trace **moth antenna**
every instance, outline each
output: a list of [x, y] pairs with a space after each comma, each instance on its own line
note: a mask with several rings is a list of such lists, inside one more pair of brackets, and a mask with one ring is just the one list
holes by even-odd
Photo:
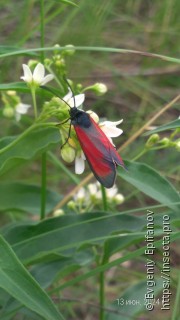
[[75, 98], [75, 96], [71, 86], [68, 81], [65, 75], [64, 74], [63, 78], [66, 83], [70, 89], [71, 90], [74, 102], [74, 107], [76, 107]]
[[62, 98], [52, 89], [46, 86], [42, 85], [41, 87], [40, 85], [40, 88], [45, 89], [47, 91], [48, 91], [59, 98], [60, 99], [71, 109], [70, 105]]

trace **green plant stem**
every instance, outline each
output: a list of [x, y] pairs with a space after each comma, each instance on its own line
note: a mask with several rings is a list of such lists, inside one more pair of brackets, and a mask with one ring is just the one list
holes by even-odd
[[47, 152], [47, 153], [50, 160], [57, 169], [59, 170], [59, 169], [66, 173], [66, 174], [77, 186], [80, 182], [79, 178], [68, 169], [67, 166], [64, 165], [58, 158], [59, 157], [57, 157], [50, 151]]
[[37, 114], [37, 104], [36, 99], [35, 88], [31, 88], [32, 100], [33, 100], [34, 114], [35, 120], [36, 120], [38, 115]]
[[105, 296], [104, 288], [105, 286], [105, 281], [104, 272], [101, 272], [99, 277], [100, 281], [99, 279], [100, 283], [99, 295], [100, 305], [100, 311], [99, 318], [100, 320], [104, 320], [104, 312]]
[[[44, 28], [45, 30], [44, 15], [44, 0], [40, 0], [40, 32], [41, 36], [40, 40], [41, 48], [44, 48], [44, 46], [45, 40], [44, 42], [45, 35]], [[41, 63], [44, 63], [44, 53], [46, 52], [42, 51], [41, 52]]]
[[[105, 315], [104, 314], [105, 295], [105, 273], [103, 272], [101, 272], [99, 276], [99, 293], [100, 311], [99, 318], [100, 320], [104, 320]], [[105, 187], [101, 185], [102, 200], [103, 208], [104, 211], [107, 211], [107, 200], [106, 191]], [[105, 257], [103, 256], [101, 265], [103, 265], [105, 262]]]
[[[105, 318], [104, 309], [105, 311], [105, 272], [100, 272], [99, 279], [99, 295], [100, 309], [99, 320], [104, 320]], [[102, 266], [108, 262], [108, 260], [105, 256], [105, 253], [104, 253], [101, 264], [99, 265]]]
[[104, 186], [101, 185], [102, 200], [103, 208], [104, 211], [107, 211], [107, 200], [106, 191], [104, 187]]
[[146, 148], [144, 149], [136, 156], [131, 160], [134, 161], [135, 161], [145, 154], [148, 150]]
[[42, 152], [41, 165], [41, 205], [40, 220], [43, 220], [45, 218], [46, 206], [46, 184], [47, 186], [46, 181], [46, 152], [44, 152], [43, 154]]

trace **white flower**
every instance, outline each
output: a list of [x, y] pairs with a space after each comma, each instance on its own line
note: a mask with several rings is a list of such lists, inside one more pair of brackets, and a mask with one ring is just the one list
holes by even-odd
[[81, 151], [77, 153], [75, 160], [75, 173], [78, 174], [82, 174], [84, 172], [85, 166], [85, 159], [86, 159], [84, 154], [82, 150]]
[[97, 184], [96, 183], [92, 183], [87, 186], [89, 192], [91, 196], [95, 196], [97, 193]]
[[45, 68], [42, 63], [38, 63], [35, 68], [33, 72], [33, 74], [31, 71], [28, 65], [24, 64], [22, 65], [23, 67], [24, 75], [20, 78], [23, 79], [26, 83], [30, 84], [33, 84], [37, 86], [44, 85], [48, 82], [52, 80], [55, 77], [51, 74], [49, 74], [45, 76]]
[[85, 99], [85, 95], [83, 94], [79, 94], [74, 96], [73, 98], [72, 94], [73, 95], [70, 89], [69, 91], [63, 98], [64, 101], [67, 102], [67, 103], [71, 108], [76, 107], [78, 108], [79, 107], [82, 105]]
[[87, 187], [92, 201], [92, 199], [100, 200], [102, 198], [101, 187], [100, 183], [98, 182], [95, 183], [87, 185], [89, 186]]
[[20, 121], [21, 117], [21, 115], [25, 114], [29, 111], [27, 110], [32, 106], [27, 104], [21, 103], [20, 103], [16, 105], [15, 110], [15, 115], [16, 121]]
[[110, 199], [115, 197], [117, 194], [118, 190], [116, 186], [114, 185], [113, 187], [106, 190], [106, 194], [109, 199], [110, 197]]
[[99, 117], [94, 111], [90, 110], [87, 111], [87, 113], [92, 117], [90, 118], [94, 118], [93, 119], [97, 124], [99, 121]]
[[74, 195], [74, 200], [77, 201], [79, 200], [80, 201], [84, 200], [86, 196], [86, 193], [85, 188], [80, 188], [78, 192], [76, 192], [78, 193]]

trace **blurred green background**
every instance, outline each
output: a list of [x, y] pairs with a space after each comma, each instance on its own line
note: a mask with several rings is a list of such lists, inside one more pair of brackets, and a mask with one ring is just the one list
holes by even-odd
[[[180, 25], [179, 21], [180, 1], [176, 0], [153, 1], [149, 0], [86, 0], [76, 1], [78, 7], [71, 5], [64, 4], [59, 0], [45, 1], [45, 47], [50, 47], [56, 44], [63, 46], [70, 44], [77, 46], [116, 48], [121, 48], [165, 55], [179, 58], [179, 39]], [[84, 87], [97, 82], [103, 82], [108, 86], [108, 92], [104, 95], [98, 97], [90, 91], [87, 92], [85, 110], [92, 109], [101, 117], [113, 121], [125, 119], [120, 127], [124, 130], [123, 135], [114, 140], [118, 148], [166, 104], [178, 95], [180, 80], [180, 69], [178, 64], [153, 57], [147, 57], [133, 53], [117, 53], [92, 51], [88, 49], [84, 51], [76, 51], [75, 55], [68, 57], [67, 61], [68, 77], [77, 83], [82, 83]], [[40, 1], [32, 0], [1, 0], [0, 7], [0, 53], [21, 48], [40, 48]], [[178, 187], [179, 181], [178, 173], [177, 150], [168, 148], [160, 151], [150, 151], [139, 160], [150, 165], [171, 181], [174, 186]], [[27, 63], [30, 58], [38, 58], [38, 54], [31, 57], [23, 55], [5, 57], [0, 60], [0, 84], [18, 82], [22, 73], [22, 63]], [[117, 183], [126, 200], [121, 206], [119, 210], [135, 209], [158, 203], [118, 177]], [[1, 181], [10, 181], [17, 180], [40, 185], [41, 170], [39, 158], [1, 176]], [[48, 159], [47, 172], [48, 187], [64, 196], [72, 187], [73, 183], [69, 176]], [[117, 297], [117, 289], [111, 288], [120, 280], [116, 278], [120, 273], [123, 280], [121, 284], [124, 290], [127, 282], [133, 283], [137, 273], [125, 266], [127, 272], [126, 277], [122, 273], [122, 269], [118, 266], [118, 272], [109, 269], [107, 276], [107, 283], [109, 275], [108, 301]], [[3, 118], [0, 128], [0, 137], [16, 135], [29, 126], [29, 118], [24, 117], [24, 122], [18, 124]], [[84, 295], [84, 290], [88, 301], [94, 301], [94, 288], [97, 284], [95, 279], [86, 281], [86, 287], [80, 286], [71, 288], [71, 296], [78, 294], [80, 300]], [[141, 136], [122, 152], [121, 156], [125, 159], [132, 160], [144, 147], [147, 137]], [[154, 122], [155, 126], [162, 125], [174, 120], [179, 116], [179, 104], [177, 103]], [[91, 320], [98, 315], [96, 309], [87, 316], [87, 309], [77, 301], [77, 313], [81, 319], [86, 314], [86, 320]], [[8, 222], [15, 217], [4, 213], [1, 217], [1, 224]], [[30, 94], [20, 93], [24, 103], [32, 103]], [[60, 160], [60, 143], [59, 148], [55, 147], [53, 151]], [[20, 212], [14, 219], [28, 219]], [[68, 169], [74, 172], [74, 164], [65, 165]], [[137, 266], [141, 278], [141, 266], [134, 262], [133, 267]], [[49, 58], [52, 53], [47, 51], [44, 57]], [[157, 319], [164, 319], [164, 315], [158, 314]], [[167, 137], [167, 133], [163, 132], [160, 137]], [[89, 168], [81, 177], [86, 177]], [[0, 101], [0, 111], [3, 105]]]
[[[63, 45], [72, 44], [78, 46], [98, 46], [130, 49], [155, 53], [175, 57], [179, 56], [179, 33], [180, 29], [179, 16], [180, 2], [176, 0], [153, 1], [131, 0], [124, 1], [116, 0], [89, 1], [85, 0], [77, 1], [78, 7], [62, 4], [60, 0], [54, 1], [45, 1], [45, 46], [48, 47], [57, 44]], [[108, 87], [108, 94], [98, 98], [90, 92], [87, 93], [86, 102], [86, 109], [92, 109], [102, 117], [112, 121], [123, 118], [124, 122], [121, 126], [125, 133], [115, 141], [118, 147], [161, 108], [178, 94], [179, 84], [179, 65], [151, 57], [146, 57], [136, 54], [125, 54], [88, 51], [77, 51], [75, 55], [68, 58], [67, 65], [69, 78], [84, 85], [89, 85], [95, 82], [104, 82]], [[3, 46], [30, 48], [40, 47], [40, 8], [39, 1], [31, 0], [24, 1], [1, 1], [0, 38], [2, 52], [4, 52]], [[1, 58], [0, 83], [19, 81], [22, 71], [22, 64], [28, 61], [30, 57], [20, 56]], [[167, 150], [157, 153], [151, 152], [146, 156], [146, 162], [154, 165], [157, 169], [168, 168], [168, 173], [173, 175], [176, 170], [174, 166], [176, 162], [176, 154]], [[140, 151], [146, 139], [141, 137], [123, 152], [123, 157], [131, 159]], [[160, 125], [175, 119], [179, 116], [178, 103], [171, 109], [158, 119], [155, 125]], [[14, 134], [13, 128], [6, 125], [8, 134]], [[24, 103], [31, 102], [30, 97], [26, 95]], [[0, 132], [2, 137], [5, 129], [1, 127]], [[52, 52], [46, 52], [45, 57], [49, 56]]]

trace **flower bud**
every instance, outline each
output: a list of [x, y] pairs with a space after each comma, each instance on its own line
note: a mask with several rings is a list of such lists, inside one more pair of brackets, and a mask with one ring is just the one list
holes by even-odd
[[16, 96], [16, 91], [12, 90], [8, 90], [6, 93], [10, 96]]
[[10, 107], [5, 107], [3, 110], [3, 115], [7, 118], [12, 118], [14, 115], [14, 109], [13, 108], [9, 106]]
[[82, 92], [81, 91], [83, 86], [81, 85], [83, 84], [78, 83], [76, 87], [78, 91]]
[[56, 67], [64, 67], [65, 65], [65, 60], [62, 58], [58, 58], [55, 62]]
[[150, 136], [145, 145], [146, 145], [146, 147], [150, 148], [151, 147], [158, 142], [160, 138], [158, 134], [154, 134]]
[[161, 140], [160, 141], [161, 145], [164, 145], [162, 146], [166, 147], [170, 146], [171, 142], [169, 138], [166, 137]]
[[63, 215], [64, 215], [64, 210], [60, 209], [57, 209], [57, 210], [53, 212], [53, 216], [56, 217]]
[[101, 83], [97, 83], [93, 86], [92, 87], [92, 88], [96, 93], [98, 96], [105, 94], [107, 91], [107, 86], [105, 84]]
[[67, 49], [64, 50], [65, 54], [70, 56], [74, 54], [75, 52], [75, 47], [73, 45], [69, 44], [70, 45], [67, 45], [64, 47], [68, 49], [66, 50]]
[[51, 65], [52, 62], [51, 59], [47, 58], [44, 60], [44, 65], [47, 67]]
[[179, 139], [175, 141], [175, 147], [177, 151], [180, 151], [180, 139]]
[[67, 205], [69, 209], [76, 210], [76, 205], [75, 201], [72, 200], [68, 202]]
[[68, 163], [72, 163], [70, 162], [74, 161], [75, 157], [75, 150], [67, 144], [61, 149], [61, 155], [64, 161]]
[[124, 196], [121, 194], [116, 194], [113, 199], [116, 204], [118, 205], [123, 203], [124, 201]]
[[72, 148], [76, 149], [77, 147], [77, 145], [75, 141], [71, 138], [69, 138], [68, 143]]
[[31, 70], [31, 68], [34, 69], [35, 68], [38, 63], [38, 62], [39, 61], [35, 60], [32, 59], [28, 61], [28, 65]]

